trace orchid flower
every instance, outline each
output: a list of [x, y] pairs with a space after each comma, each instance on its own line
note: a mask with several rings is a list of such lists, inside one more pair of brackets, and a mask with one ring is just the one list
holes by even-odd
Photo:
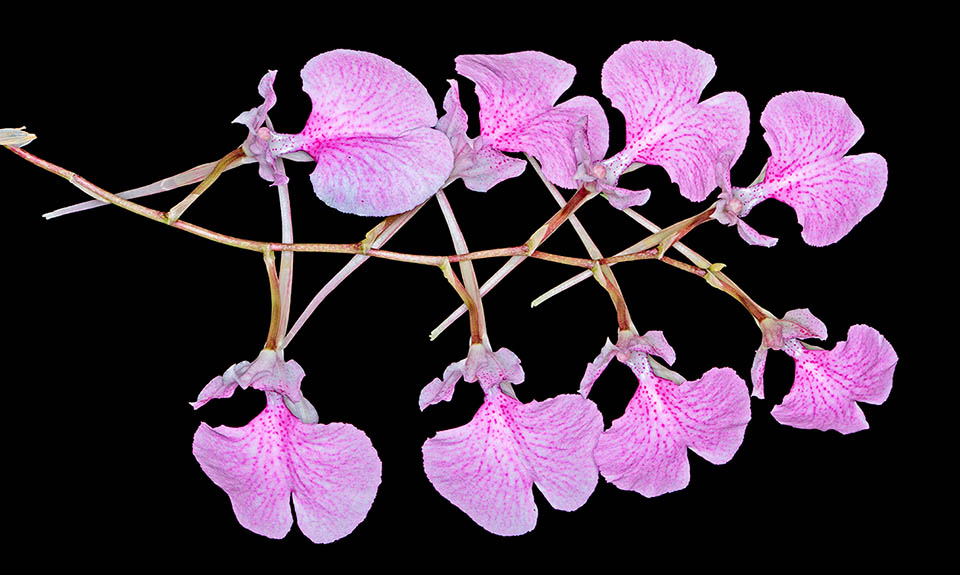
[[827, 350], [801, 342], [801, 338], [825, 339], [827, 335], [826, 326], [807, 309], [789, 311], [783, 319], [769, 318], [762, 321], [763, 341], [756, 353], [751, 373], [755, 396], [763, 398], [763, 378], [767, 349], [781, 349], [795, 360], [795, 378], [790, 391], [772, 411], [774, 418], [782, 424], [804, 429], [837, 430], [843, 435], [868, 428], [867, 421], [857, 401], [881, 405], [891, 392], [893, 374], [898, 358], [890, 343], [874, 328], [863, 325], [853, 325], [848, 331], [847, 340], [838, 343], [833, 350]]
[[593, 451], [603, 425], [602, 418], [594, 403], [578, 395], [563, 395], [541, 402], [522, 403], [513, 397], [507, 384], [523, 382], [523, 373], [516, 355], [504, 348], [494, 352], [483, 344], [474, 344], [466, 360], [453, 364], [445, 370], [444, 378], [432, 381], [421, 394], [421, 407], [450, 398], [459, 379], [480, 382], [485, 394], [484, 402], [470, 423], [458, 428], [442, 431], [423, 444], [424, 471], [438, 492], [486, 530], [499, 535], [520, 535], [535, 528], [538, 513], [531, 486], [536, 485], [555, 509], [572, 511], [582, 506], [596, 487], [598, 477]]
[[456, 69], [462, 75], [474, 81], [480, 106], [481, 144], [500, 151], [528, 153], [538, 160], [547, 179], [560, 187], [572, 189], [580, 186], [574, 178], [578, 164], [572, 142], [575, 129], [581, 118], [587, 118], [587, 135], [594, 160], [600, 160], [606, 152], [609, 135], [609, 126], [600, 104], [593, 97], [579, 96], [555, 105], [557, 100], [570, 86], [576, 73], [574, 66], [541, 52], [529, 51], [500, 55], [464, 55], [456, 57]]
[[886, 188], [887, 166], [883, 157], [874, 153], [845, 156], [864, 133], [863, 125], [844, 99], [826, 94], [806, 92], [790, 92], [774, 97], [762, 112], [760, 123], [765, 129], [764, 138], [772, 151], [762, 182], [747, 188], [729, 188], [724, 192], [714, 218], [729, 225], [737, 224], [743, 236], [744, 226], [741, 220], [760, 202], [772, 198], [790, 205], [796, 212], [802, 228], [801, 236], [808, 245], [825, 246], [838, 241], [879, 204]]
[[312, 100], [312, 111], [303, 130], [298, 134], [278, 134], [263, 125], [267, 112], [276, 101], [272, 86], [276, 72], [268, 72], [260, 82], [260, 92], [265, 102], [235, 120], [248, 126], [250, 134], [244, 144], [245, 151], [259, 161], [261, 176], [276, 184], [275, 157], [303, 150], [318, 163], [310, 178], [317, 196], [331, 207], [347, 213], [372, 216], [385, 216], [404, 212], [424, 202], [444, 184], [453, 166], [453, 155], [449, 139], [433, 128], [437, 123], [436, 108], [426, 89], [407, 71], [391, 61], [370, 53], [347, 50], [336, 50], [321, 54], [310, 60], [301, 72], [304, 90]]
[[319, 424], [317, 412], [299, 390], [304, 371], [295, 361], [284, 362], [280, 353], [264, 349], [255, 362], [240, 362], [209, 382], [193, 405], [195, 410], [211, 399], [229, 397], [238, 386], [258, 388], [266, 393], [267, 407], [244, 428], [212, 427], [202, 423], [194, 436], [193, 453], [206, 475], [229, 495], [236, 517], [242, 526], [258, 534], [277, 539], [287, 534], [293, 522], [290, 506], [291, 495], [301, 531], [314, 543], [328, 543], [348, 535], [363, 521], [372, 504], [381, 479], [381, 461], [365, 433], [351, 425], [343, 423]]
[[581, 393], [585, 398], [599, 376], [614, 357], [629, 367], [637, 377], [639, 385], [623, 416], [618, 419], [600, 436], [595, 453], [596, 462], [605, 479], [622, 489], [636, 491], [649, 498], [685, 488], [689, 484], [690, 473], [686, 447], [714, 464], [727, 463], [741, 445], [750, 415], [750, 401], [745, 382], [730, 368], [713, 368], [696, 381], [688, 382], [678, 374], [664, 367], [650, 356], [657, 355], [672, 365], [676, 354], [660, 332], [649, 332], [642, 337], [630, 331], [622, 331], [616, 345], [607, 341], [599, 356], [588, 366], [580, 386]]
[[636, 41], [622, 46], [605, 63], [602, 70], [602, 91], [624, 115], [626, 124], [626, 142], [623, 150], [595, 167], [593, 171], [600, 179], [600, 190], [614, 200], [615, 207], [623, 208], [644, 203], [650, 195], [648, 189], [636, 192], [616, 187], [619, 177], [635, 163], [659, 165], [665, 169], [683, 196], [693, 201], [701, 201], [720, 184], [716, 177], [715, 166], [720, 153], [731, 154], [734, 162], [743, 151], [749, 129], [749, 113], [744, 96], [735, 92], [723, 92], [700, 103], [701, 93], [717, 71], [711, 55], [677, 41], [667, 42]]

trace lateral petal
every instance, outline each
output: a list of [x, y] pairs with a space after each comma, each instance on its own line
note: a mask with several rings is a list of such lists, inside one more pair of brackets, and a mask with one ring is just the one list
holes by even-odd
[[365, 518], [371, 507], [381, 480], [381, 462], [371, 442], [364, 432], [349, 424], [333, 423], [330, 424], [294, 425], [290, 428], [289, 443], [292, 495], [298, 526], [313, 543], [329, 543], [350, 534]]
[[538, 512], [532, 494], [533, 478], [513, 431], [520, 416], [520, 403], [494, 388], [487, 395], [483, 404], [470, 423], [458, 428], [442, 431], [426, 441], [422, 448], [425, 474], [438, 492], [486, 530], [499, 535], [519, 535], [532, 530], [536, 524]]
[[290, 473], [285, 450], [285, 434], [291, 417], [279, 394], [267, 393], [267, 407], [245, 427], [237, 428], [222, 426], [211, 428], [202, 422], [194, 437], [192, 452], [206, 475], [229, 496], [235, 515], [242, 526], [256, 533], [270, 538], [279, 539], [287, 534], [293, 522], [290, 506]]

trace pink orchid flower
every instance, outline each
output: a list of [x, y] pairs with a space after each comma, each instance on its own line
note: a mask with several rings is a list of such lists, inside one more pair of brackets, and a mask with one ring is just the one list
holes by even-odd
[[737, 224], [743, 236], [744, 224], [740, 221], [760, 202], [772, 198], [790, 205], [796, 212], [802, 228], [801, 236], [808, 245], [825, 246], [838, 241], [879, 204], [886, 188], [887, 166], [883, 157], [874, 153], [845, 156], [864, 133], [863, 125], [843, 98], [812, 92], [790, 92], [774, 97], [762, 112], [760, 123], [765, 129], [764, 137], [771, 150], [762, 182], [747, 188], [731, 188], [722, 195], [715, 218], [729, 225]]
[[194, 437], [193, 453], [206, 475], [229, 495], [236, 517], [242, 526], [258, 534], [275, 539], [284, 537], [292, 527], [291, 496], [301, 531], [314, 543], [328, 543], [348, 535], [365, 519], [374, 499], [381, 479], [381, 462], [370, 441], [364, 433], [351, 425], [343, 423], [318, 424], [317, 412], [300, 393], [300, 382], [304, 376], [302, 368], [294, 361], [284, 362], [280, 354], [272, 350], [264, 350], [254, 363], [242, 362], [233, 366], [206, 386], [193, 406], [198, 408], [211, 399], [229, 397], [238, 385], [266, 391], [267, 407], [244, 428], [220, 427], [212, 428], [202, 422]]
[[500, 151], [529, 153], [540, 162], [545, 177], [558, 186], [572, 190], [580, 186], [574, 178], [578, 164], [572, 144], [574, 130], [582, 117], [587, 119], [587, 134], [594, 161], [602, 159], [608, 146], [609, 126], [600, 104], [593, 97], [579, 96], [555, 105], [556, 101], [570, 86], [576, 73], [574, 66], [541, 52], [529, 51], [500, 55], [464, 55], [456, 57], [456, 69], [462, 75], [474, 81], [480, 106], [481, 144]]
[[664, 168], [683, 196], [694, 201], [701, 201], [719, 185], [715, 169], [720, 154], [729, 154], [735, 161], [743, 151], [749, 130], [749, 113], [745, 98], [737, 92], [723, 92], [700, 103], [701, 93], [717, 71], [713, 56], [677, 41], [668, 42], [638, 41], [621, 46], [604, 64], [602, 71], [602, 91], [624, 115], [626, 124], [626, 140], [624, 150], [593, 168], [602, 183], [602, 191], [620, 208], [644, 203], [649, 196], [649, 190], [633, 191], [616, 187], [619, 177], [635, 163], [658, 165]]
[[868, 429], [868, 423], [857, 401], [881, 405], [890, 394], [894, 369], [898, 359], [894, 350], [887, 340], [875, 329], [864, 325], [853, 325], [848, 331], [847, 340], [840, 342], [830, 351], [801, 342], [801, 338], [825, 339], [827, 335], [826, 326], [807, 309], [789, 311], [783, 319], [767, 318], [760, 324], [765, 338], [757, 351], [751, 372], [755, 396], [763, 398], [763, 377], [767, 349], [781, 349], [795, 360], [795, 379], [790, 391], [772, 411], [774, 418], [782, 424], [804, 429], [836, 430], [843, 434]]
[[333, 208], [347, 213], [372, 216], [384, 216], [404, 212], [422, 203], [439, 190], [450, 174], [454, 162], [449, 139], [433, 128], [437, 123], [435, 105], [423, 85], [406, 70], [389, 60], [370, 53], [347, 50], [336, 50], [321, 54], [310, 60], [301, 72], [304, 90], [312, 100], [312, 111], [303, 130], [297, 134], [278, 134], [263, 125], [267, 112], [277, 100], [272, 88], [275, 72], [269, 72], [260, 82], [260, 93], [266, 99], [262, 105], [238, 117], [237, 121], [248, 126], [250, 133], [243, 147], [260, 162], [260, 174], [269, 181], [275, 181], [275, 157], [285, 154], [304, 151], [318, 163], [310, 179], [318, 197]]
[[578, 395], [562, 395], [542, 402], [520, 403], [505, 384], [522, 382], [523, 374], [516, 356], [506, 348], [493, 352], [482, 344], [474, 344], [466, 360], [453, 364], [445, 371], [443, 380], [433, 380], [421, 395], [421, 407], [451, 398], [454, 384], [462, 377], [468, 381], [479, 381], [485, 392], [485, 401], [470, 423], [459, 428], [441, 431], [423, 444], [424, 471], [436, 490], [483, 528], [497, 535], [518, 535], [531, 531], [536, 525], [538, 512], [531, 489], [535, 483], [553, 508], [571, 511], [582, 506], [595, 489], [598, 477], [593, 451], [603, 425], [602, 418], [594, 403]]
[[639, 385], [623, 416], [618, 419], [600, 436], [595, 453], [596, 462], [605, 479], [621, 489], [636, 491], [649, 498], [682, 489], [688, 485], [690, 476], [687, 447], [713, 464], [722, 464], [730, 460], [741, 445], [750, 415], [750, 401], [745, 382], [730, 368], [713, 368], [696, 381], [690, 382], [656, 362], [650, 355], [657, 355], [672, 365], [676, 354], [660, 332], [649, 332], [642, 337], [624, 330], [615, 345], [607, 341], [600, 355], [589, 365], [581, 382], [581, 393], [586, 396], [599, 376], [614, 357], [629, 366], [638, 379]]

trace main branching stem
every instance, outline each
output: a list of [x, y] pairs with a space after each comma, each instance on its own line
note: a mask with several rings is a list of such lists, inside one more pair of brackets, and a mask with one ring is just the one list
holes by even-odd
[[[251, 251], [334, 253], [362, 255], [422, 265], [441, 266], [445, 260], [454, 263], [462, 261], [500, 257], [532, 257], [589, 269], [594, 265], [593, 261], [581, 258], [574, 258], [537, 251], [531, 252], [528, 244], [510, 248], [501, 248], [447, 256], [438, 256], [410, 254], [370, 248], [365, 241], [351, 244], [263, 242], [232, 237], [180, 220], [168, 224], [167, 213], [143, 206], [110, 193], [76, 174], [16, 147], [9, 147], [11, 151], [29, 162], [64, 178], [93, 198], [118, 206], [143, 217], [218, 243]], [[557, 225], [552, 225], [549, 234]]]

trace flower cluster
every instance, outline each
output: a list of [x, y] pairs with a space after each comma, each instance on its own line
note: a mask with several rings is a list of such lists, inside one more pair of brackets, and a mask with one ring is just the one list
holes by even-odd
[[[469, 119], [460, 102], [460, 82], [450, 79], [441, 117], [425, 87], [404, 68], [378, 55], [338, 49], [311, 58], [300, 74], [313, 107], [300, 133], [275, 132], [267, 114], [276, 104], [275, 71], [268, 72], [258, 84], [263, 103], [235, 119], [248, 128], [241, 156], [258, 165], [260, 177], [282, 188], [289, 183], [281, 164], [286, 156], [315, 161], [310, 180], [317, 197], [338, 211], [365, 216], [404, 216], [376, 229], [352, 254], [364, 259], [429, 199], [459, 180], [470, 190], [483, 192], [524, 172], [528, 157], [552, 188], [575, 189], [582, 199], [602, 195], [618, 211], [649, 202], [651, 191], [621, 188], [619, 178], [642, 165], [660, 166], [688, 201], [703, 202], [719, 187], [718, 196], [695, 225], [711, 220], [735, 227], [747, 243], [771, 247], [777, 242], [743, 222], [754, 206], [771, 197], [795, 209], [805, 243], [820, 247], [839, 241], [880, 203], [887, 184], [887, 163], [878, 153], [847, 154], [863, 134], [863, 125], [843, 98], [812, 92], [789, 92], [772, 98], [759, 117], [771, 155], [760, 178], [744, 188], [731, 185], [731, 168], [745, 150], [751, 116], [744, 96], [729, 91], [702, 100], [702, 92], [718, 70], [712, 56], [680, 42], [637, 42], [622, 45], [603, 65], [599, 84], [612, 106], [623, 114], [626, 131], [624, 149], [608, 154], [610, 127], [602, 104], [588, 95], [561, 99], [577, 73], [572, 65], [540, 52], [458, 56], [455, 71], [473, 83], [479, 103], [479, 136], [467, 137]], [[445, 257], [439, 264], [470, 308], [472, 342], [466, 358], [452, 363], [420, 392], [419, 409], [452, 400], [458, 382], [479, 383], [484, 401], [470, 422], [427, 438], [422, 448], [424, 474], [438, 492], [488, 532], [518, 536], [536, 527], [535, 484], [553, 508], [572, 512], [585, 504], [601, 477], [618, 488], [652, 497], [686, 488], [691, 480], [687, 449], [715, 465], [730, 461], [742, 444], [751, 415], [751, 397], [745, 380], [729, 367], [715, 367], [691, 382], [672, 369], [677, 355], [661, 331], [637, 331], [610, 266], [578, 226], [592, 259], [587, 264], [617, 305], [618, 338], [588, 364], [577, 390], [542, 401], [521, 402], [514, 388], [526, 379], [518, 356], [508, 349], [492, 350], [484, 322], [482, 294], [468, 258], [461, 258], [462, 285]], [[266, 408], [244, 428], [199, 426], [192, 451], [206, 475], [227, 494], [241, 526], [270, 538], [282, 538], [292, 527], [291, 498], [300, 529], [312, 542], [332, 542], [354, 531], [371, 509], [381, 480], [381, 461], [368, 435], [348, 423], [319, 423], [319, 413], [299, 389], [306, 373], [297, 362], [284, 360], [292, 257], [283, 258], [279, 281], [271, 254], [288, 246], [265, 248], [275, 309], [268, 343], [256, 359], [235, 364], [204, 386], [193, 408], [251, 387], [265, 393]], [[751, 369], [752, 396], [764, 401], [763, 377], [768, 350], [782, 350], [797, 362], [792, 389], [771, 412], [776, 421], [794, 427], [851, 433], [868, 427], [858, 402], [880, 404], [889, 397], [897, 356], [889, 342], [874, 328], [857, 324], [829, 351], [804, 341], [827, 338], [827, 326], [807, 309], [789, 311], [780, 319], [757, 305], [702, 256], [683, 251], [691, 261], [685, 268], [741, 301], [760, 327], [762, 339]], [[615, 357], [637, 377], [637, 387], [623, 414], [605, 430], [601, 411], [587, 396]], [[688, 229], [677, 228], [629, 255], [661, 259]], [[20, 130], [0, 130], [0, 144], [18, 148], [34, 137]], [[453, 219], [445, 213], [460, 257], [467, 251]], [[544, 235], [534, 236], [521, 257], [533, 256]], [[576, 225], [575, 206], [558, 214]]]

